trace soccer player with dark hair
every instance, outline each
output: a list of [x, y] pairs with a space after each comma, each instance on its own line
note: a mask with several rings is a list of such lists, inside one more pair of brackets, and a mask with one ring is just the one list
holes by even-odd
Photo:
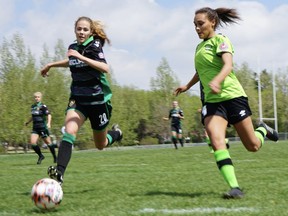
[[204, 96], [204, 104], [202, 112], [205, 128], [213, 146], [215, 159], [219, 170], [230, 187], [229, 191], [222, 196], [225, 198], [241, 198], [245, 195], [239, 186], [235, 173], [231, 157], [225, 143], [225, 138], [227, 125], [233, 125], [237, 132], [243, 144], [248, 151], [256, 152], [263, 146], [265, 137], [274, 141], [278, 141], [278, 133], [261, 121], [255, 131], [251, 117], [252, 113], [250, 109], [247, 96], [243, 88], [237, 78], [233, 70], [233, 55], [234, 51], [231, 41], [225, 36], [215, 32], [218, 27], [227, 24], [234, 23], [241, 19], [238, 13], [235, 9], [223, 8], [212, 9], [208, 7], [204, 7], [195, 12], [194, 21], [195, 29], [199, 37], [202, 41], [198, 44], [195, 54], [195, 66], [196, 72], [192, 78], [186, 85], [178, 87], [175, 91], [176, 95], [186, 91], [200, 80], [203, 86]]

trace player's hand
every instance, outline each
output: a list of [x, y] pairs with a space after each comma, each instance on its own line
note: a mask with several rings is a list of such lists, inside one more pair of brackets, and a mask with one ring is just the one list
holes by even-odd
[[44, 69], [43, 67], [40, 72], [42, 76], [43, 77], [47, 77], [50, 75], [48, 73], [50, 69], [50, 67], [51, 66], [47, 65], [45, 67], [44, 65]]
[[211, 90], [211, 91], [213, 94], [217, 94], [221, 92], [221, 87], [220, 83], [217, 82], [212, 80], [209, 84], [209, 86]]
[[181, 86], [177, 88], [174, 92], [175, 95], [177, 96], [181, 93], [185, 92], [187, 90], [187, 86]]

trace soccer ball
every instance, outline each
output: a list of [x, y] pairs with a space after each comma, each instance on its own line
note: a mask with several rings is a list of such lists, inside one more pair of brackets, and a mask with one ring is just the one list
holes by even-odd
[[55, 180], [48, 178], [44, 178], [39, 180], [33, 185], [31, 192], [31, 196], [32, 200], [37, 207], [41, 209], [52, 209], [56, 207], [61, 203], [63, 196], [63, 192], [61, 187], [59, 183]]

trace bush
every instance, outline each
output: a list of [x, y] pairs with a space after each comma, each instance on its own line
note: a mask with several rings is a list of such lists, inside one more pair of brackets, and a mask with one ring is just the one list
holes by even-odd
[[150, 144], [154, 145], [152, 144], [158, 144], [158, 139], [157, 138], [149, 137], [145, 137], [147, 138], [143, 138], [140, 142], [139, 144], [142, 145], [152, 145]]

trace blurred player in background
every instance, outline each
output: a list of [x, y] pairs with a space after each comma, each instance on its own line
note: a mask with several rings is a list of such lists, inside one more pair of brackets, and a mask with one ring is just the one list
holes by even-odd
[[26, 127], [31, 121], [33, 124], [32, 130], [30, 138], [30, 144], [38, 156], [38, 159], [37, 164], [41, 164], [42, 160], [46, 159], [45, 158], [41, 151], [40, 147], [37, 144], [39, 137], [40, 136], [48, 147], [52, 154], [54, 163], [56, 163], [57, 158], [56, 157], [55, 148], [54, 144], [52, 144], [50, 136], [49, 130], [51, 126], [51, 121], [52, 117], [46, 105], [41, 102], [42, 98], [42, 93], [40, 92], [35, 92], [34, 94], [34, 98], [35, 102], [31, 107], [31, 115], [32, 115], [29, 120], [25, 123]]
[[172, 108], [169, 112], [169, 116], [167, 117], [163, 117], [163, 120], [167, 120], [167, 121], [171, 119], [171, 135], [172, 141], [175, 147], [175, 149], [178, 149], [177, 144], [179, 139], [179, 141], [181, 146], [183, 147], [184, 146], [183, 142], [182, 131], [181, 119], [182, 121], [184, 119], [184, 115], [183, 112], [179, 106], [177, 101], [173, 101], [172, 106]]

